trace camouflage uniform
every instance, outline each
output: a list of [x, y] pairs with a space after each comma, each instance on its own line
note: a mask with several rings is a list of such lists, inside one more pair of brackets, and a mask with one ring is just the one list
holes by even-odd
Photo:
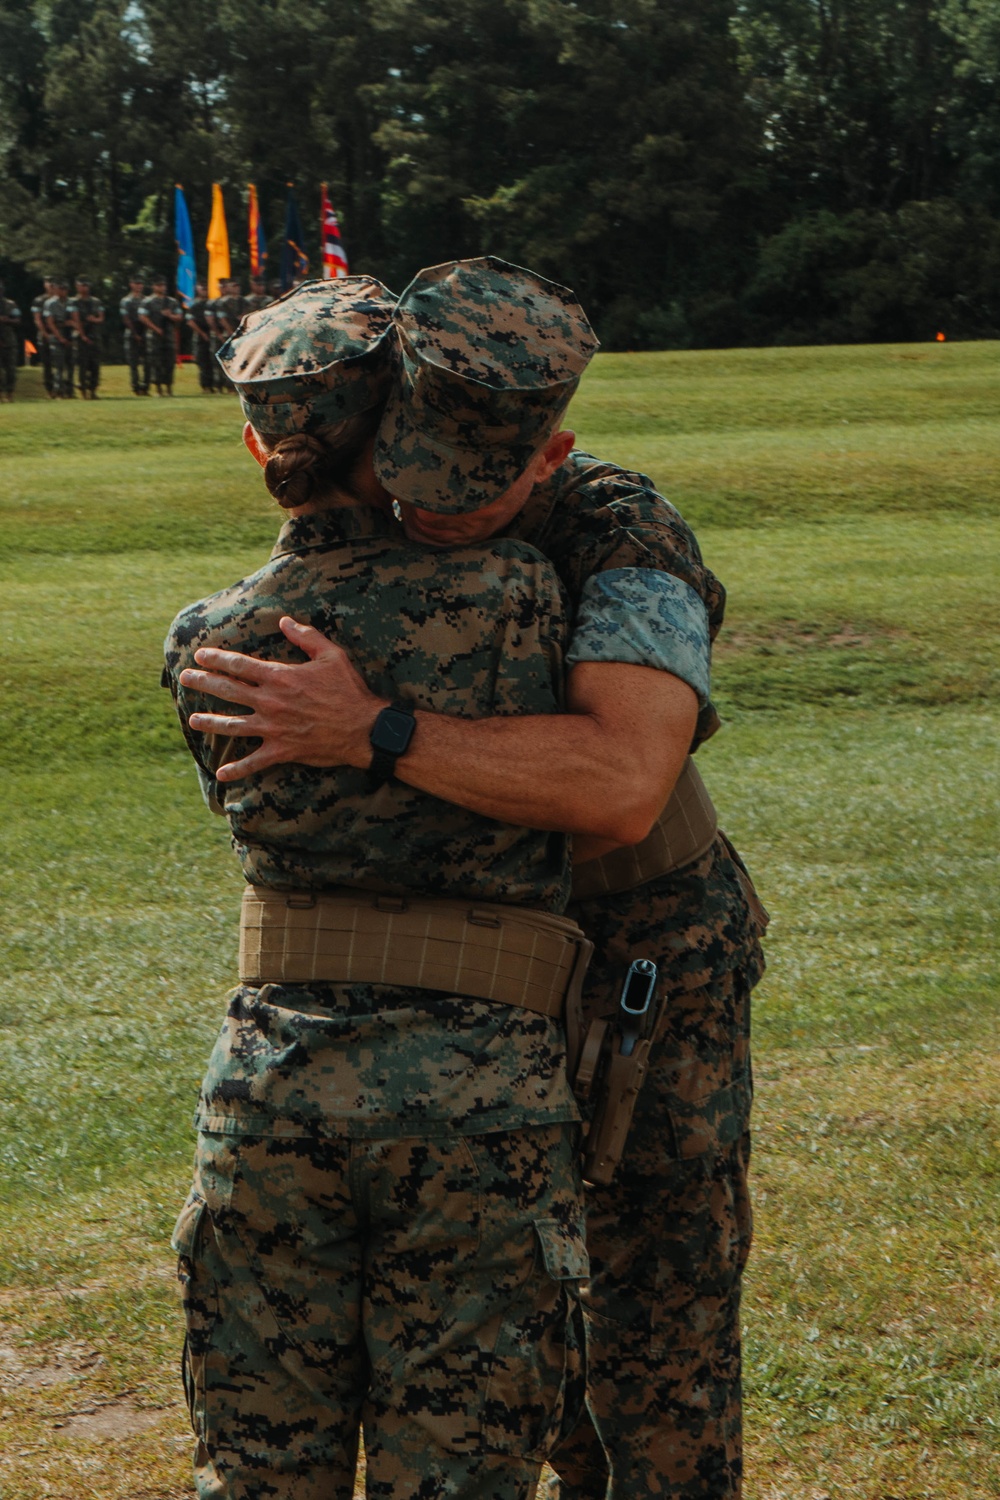
[[[566, 1080], [563, 1028], [535, 1013], [432, 991], [363, 983], [238, 987], [201, 1087], [195, 1188], [175, 1229], [187, 1313], [186, 1386], [197, 1442], [196, 1481], [201, 1497], [351, 1500], [359, 1423], [364, 1422], [369, 1496], [402, 1500], [421, 1494], [496, 1500], [533, 1496], [542, 1460], [579, 1417], [585, 1380], [578, 1288], [586, 1270], [581, 1201], [574, 1160], [577, 1111]], [[558, 710], [566, 615], [556, 576], [532, 548], [513, 541], [441, 555], [407, 545], [380, 511], [333, 507], [285, 523], [269, 563], [242, 583], [182, 612], [168, 635], [166, 671], [183, 723], [204, 701], [177, 684], [198, 646], [210, 643], [286, 659], [293, 654], [277, 627], [284, 612], [337, 632], [370, 682], [394, 701], [473, 717]], [[287, 766], [223, 790], [213, 774], [232, 747], [184, 728], [209, 800], [227, 819], [250, 882], [278, 887], [432, 893], [560, 910], [569, 891], [567, 840], [478, 818], [390, 780], [374, 791], [366, 772]], [[245, 403], [266, 435], [305, 428], [321, 393], [281, 376], [252, 386]], [[360, 358], [350, 372], [361, 406], [381, 397], [379, 361]], [[302, 334], [304, 308], [331, 297], [305, 285], [284, 325], [291, 340]], [[232, 373], [254, 379], [238, 338], [224, 351]], [[336, 294], [378, 301], [379, 285], [356, 278]], [[344, 388], [323, 391], [344, 412]]]
[[21, 315], [20, 310], [14, 302], [3, 295], [0, 288], [0, 399], [12, 400], [15, 388], [20, 336], [19, 324]]
[[[661, 1013], [650, 1069], [633, 1121], [626, 1155], [611, 1186], [588, 1186], [587, 1226], [593, 1276], [585, 1297], [589, 1318], [591, 1400], [612, 1465], [613, 1492], [696, 1500], [734, 1500], [741, 1492], [740, 1285], [752, 1233], [749, 1195], [750, 993], [764, 969], [759, 939], [766, 921], [739, 857], [721, 834], [701, 859], [632, 890], [574, 904], [570, 911], [596, 946], [583, 997], [588, 1018], [612, 1014], [629, 962], [646, 957], [658, 964]], [[714, 733], [719, 722], [691, 647], [700, 599], [711, 640], [722, 626], [725, 592], [704, 564], [691, 530], [646, 478], [575, 452], [547, 485], [539, 488], [511, 530], [550, 557], [575, 607], [576, 629], [566, 659], [636, 661], [674, 671], [698, 690], [701, 703], [694, 747]], [[604, 1495], [604, 1451], [586, 1423], [553, 1458], [565, 1500]], [[675, 634], [648, 639], [653, 620], [665, 615]], [[646, 608], [627, 592], [646, 577]]]
[[[214, 310], [219, 339], [219, 348], [236, 333], [246, 310], [246, 301], [238, 291], [226, 292], [216, 300]], [[219, 365], [218, 370], [222, 389], [232, 390], [232, 383], [228, 376], [224, 365]]]
[[225, 331], [220, 310], [222, 298], [218, 297], [205, 302], [205, 312], [210, 331], [210, 356], [213, 373], [214, 388], [219, 391], [232, 389], [232, 385], [219, 363], [217, 356], [229, 337]]
[[191, 327], [192, 348], [199, 375], [199, 383], [202, 391], [214, 391], [217, 387], [216, 373], [217, 369], [211, 348], [212, 333], [206, 314], [207, 298], [196, 298], [190, 303], [185, 312], [185, 319]]
[[92, 296], [77, 296], [69, 302], [69, 310], [76, 313], [84, 330], [82, 338], [74, 327], [73, 338], [78, 380], [81, 395], [92, 398], [96, 394], [100, 378], [100, 324], [88, 324], [88, 319], [102, 314], [104, 310], [100, 301]]
[[228, 338], [235, 334], [244, 315], [248, 311], [247, 300], [237, 290], [228, 292], [216, 301], [216, 316], [221, 319], [221, 330]]
[[143, 300], [139, 309], [139, 317], [146, 317], [156, 326], [152, 329], [141, 324], [145, 333], [147, 362], [150, 382], [156, 386], [158, 392], [172, 393], [176, 356], [175, 321], [167, 313], [176, 314], [181, 311], [180, 305], [174, 297], [167, 295], [151, 295]]
[[[47, 332], [44, 325], [44, 306], [50, 295], [50, 291], [46, 290], [37, 295], [32, 301], [30, 310], [35, 327], [35, 339], [38, 355], [43, 371], [43, 383], [46, 393], [51, 396], [54, 394], [53, 387], [51, 357]], [[51, 284], [51, 280], [46, 278], [46, 288]]]
[[219, 299], [209, 298], [205, 304], [205, 317], [209, 332], [209, 349], [213, 383], [213, 388], [217, 391], [232, 388], [218, 362], [217, 356], [226, 339], [221, 330], [221, 325], [216, 316]]
[[[630, 961], [649, 957], [659, 968], [660, 1023], [625, 1157], [612, 1186], [588, 1188], [588, 1235], [594, 1275], [584, 1299], [590, 1315], [591, 1403], [611, 1465], [614, 1495], [670, 1496], [687, 1500], [734, 1500], [742, 1488], [739, 1287], [752, 1233], [747, 1182], [750, 1101], [749, 994], [764, 968], [759, 939], [766, 919], [738, 856], [721, 834], [701, 859], [632, 890], [579, 904], [571, 910], [596, 947], [584, 997], [589, 1019], [612, 1013]], [[396, 307], [402, 360], [375, 446], [375, 472], [395, 497], [447, 515], [489, 505], [523, 472], [553, 425], [520, 378], [525, 350], [544, 344], [550, 324], [534, 316], [539, 279], [490, 258], [420, 272]], [[725, 591], [704, 564], [692, 532], [646, 478], [575, 452], [546, 485], [538, 487], [510, 532], [550, 557], [571, 599], [576, 623], [566, 662], [628, 662], [670, 672], [688, 683], [700, 698], [695, 750], [720, 724], [709, 695], [710, 646], [722, 622]], [[566, 1500], [604, 1495], [606, 1454], [590, 1419], [553, 1458]], [[563, 298], [567, 319], [579, 312], [569, 292]]]
[[247, 313], [258, 311], [271, 305], [275, 299], [263, 292], [258, 293], [252, 293], [242, 299], [244, 317]]
[[67, 398], [75, 396], [73, 380], [73, 349], [67, 297], [55, 295], [47, 299], [43, 306], [43, 315], [48, 329], [54, 326], [57, 332], [47, 331], [47, 341], [52, 372], [52, 391], [57, 396]]
[[147, 395], [149, 387], [149, 369], [144, 325], [139, 320], [140, 308], [145, 300], [144, 294], [131, 292], [120, 301], [119, 310], [123, 326], [123, 342], [125, 363], [129, 366], [132, 393], [138, 395]]

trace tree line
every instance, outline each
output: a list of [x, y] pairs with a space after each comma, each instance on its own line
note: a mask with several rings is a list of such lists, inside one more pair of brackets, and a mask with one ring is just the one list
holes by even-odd
[[575, 287], [608, 347], [643, 348], [798, 342], [994, 336], [1000, 328], [1000, 0], [313, 0], [0, 0], [0, 278], [26, 296], [42, 271], [85, 272], [111, 291], [132, 266], [173, 274], [172, 189], [185, 185], [199, 247], [204, 243], [213, 180], [224, 184], [235, 271], [246, 270], [245, 185], [256, 181], [276, 266], [288, 181], [297, 183], [314, 267], [319, 265], [318, 183], [328, 181], [354, 271], [369, 271], [399, 291], [421, 265], [492, 251]]

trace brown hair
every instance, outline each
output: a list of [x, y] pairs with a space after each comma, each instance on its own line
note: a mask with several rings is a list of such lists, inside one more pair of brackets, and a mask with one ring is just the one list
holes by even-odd
[[297, 508], [315, 499], [321, 499], [333, 489], [346, 488], [352, 471], [365, 445], [377, 428], [381, 413], [381, 408], [374, 408], [312, 434], [300, 432], [272, 440], [262, 440], [270, 453], [263, 471], [265, 482], [270, 493], [283, 508]]

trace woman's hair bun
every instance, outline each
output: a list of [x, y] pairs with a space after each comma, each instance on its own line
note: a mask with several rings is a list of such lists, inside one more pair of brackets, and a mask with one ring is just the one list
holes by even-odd
[[302, 506], [327, 488], [333, 455], [326, 444], [310, 434], [298, 433], [279, 438], [271, 451], [264, 468], [264, 477], [268, 490], [282, 507], [291, 508]]

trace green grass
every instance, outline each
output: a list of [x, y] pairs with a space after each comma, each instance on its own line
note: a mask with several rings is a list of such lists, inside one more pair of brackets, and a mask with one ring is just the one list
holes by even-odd
[[[650, 473], [696, 525], [705, 557], [729, 588], [728, 624], [717, 651], [716, 688], [727, 726], [703, 751], [704, 771], [772, 913], [768, 975], [756, 995], [756, 1241], [746, 1291], [748, 1500], [973, 1500], [1000, 1495], [1000, 1332], [996, 1301], [1000, 1210], [996, 971], [996, 543], [992, 518], [1000, 470], [1000, 349], [973, 344], [920, 348], [781, 350], [598, 357], [572, 411], [582, 446]], [[255, 567], [268, 550], [278, 519], [240, 442], [236, 401], [200, 398], [186, 369], [173, 402], [131, 398], [121, 369], [108, 370], [99, 404], [45, 402], [35, 371], [21, 378], [18, 405], [0, 408], [0, 714], [5, 795], [0, 1006], [6, 1072], [0, 1098], [0, 1493], [4, 1500], [176, 1500], [189, 1493], [187, 1428], [176, 1373], [178, 1318], [166, 1238], [187, 1186], [196, 1088], [234, 970], [239, 875], [222, 828], [206, 815], [158, 677], [163, 632], [178, 607]]]

